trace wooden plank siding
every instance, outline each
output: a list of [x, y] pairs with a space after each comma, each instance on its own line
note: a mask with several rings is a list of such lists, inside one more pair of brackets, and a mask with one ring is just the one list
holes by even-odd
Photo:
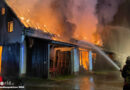
[[[19, 19], [12, 10], [12, 9], [8, 7], [8, 5], [4, 2], [6, 1], [0, 0], [0, 41], [0, 45], [6, 44], [10, 44], [19, 42], [19, 44], [21, 40], [21, 36], [24, 29], [24, 25], [21, 23]], [[6, 9], [5, 10], [5, 14], [2, 14], [1, 11], [2, 13], [2, 8]], [[9, 30], [9, 28], [13, 30], [10, 32], [9, 32], [8, 28]], [[12, 22], [11, 25], [9, 25], [9, 22]], [[8, 26], [12, 26], [10, 27]]]
[[[28, 39], [27, 42], [27, 74], [28, 76], [37, 77], [48, 78], [48, 60], [49, 62], [48, 58], [49, 60], [48, 55], [49, 55], [48, 52], [48, 42], [40, 40], [41, 39]], [[30, 41], [31, 40], [33, 41]]]
[[19, 64], [20, 60], [19, 62], [20, 58], [20, 44], [16, 43], [17, 44], [12, 44], [3, 46], [2, 61], [2, 71], [1, 71], [3, 76], [18, 76], [19, 74]]

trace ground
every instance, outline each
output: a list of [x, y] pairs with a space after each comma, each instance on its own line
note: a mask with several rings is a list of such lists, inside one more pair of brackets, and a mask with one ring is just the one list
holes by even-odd
[[54, 80], [50, 80], [46, 81], [38, 80], [38, 83], [37, 80], [33, 80], [33, 83], [31, 80], [29, 83], [29, 81], [25, 83], [25, 88], [28, 90], [122, 90], [123, 86], [123, 79], [120, 74], [120, 72], [95, 72], [97, 73], [89, 74], [87, 73], [79, 75], [80, 76], [73, 77], [69, 77], [65, 79], [59, 78]]

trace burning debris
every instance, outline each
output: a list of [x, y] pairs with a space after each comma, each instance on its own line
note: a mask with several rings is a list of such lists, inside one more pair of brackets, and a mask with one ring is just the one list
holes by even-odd
[[[2, 57], [0, 61], [2, 61], [2, 74], [5, 75], [14, 75], [12, 76], [26, 75], [39, 77], [48, 78], [50, 74], [55, 76], [56, 74], [63, 75], [68, 74], [78, 73], [80, 69], [79, 66], [83, 67], [83, 69], [87, 70], [92, 71], [94, 70], [93, 65], [94, 65], [93, 61], [99, 61], [95, 60], [99, 54], [107, 60], [110, 64], [114, 66], [119, 70], [120, 68], [98, 47], [93, 44], [102, 46], [102, 42], [99, 35], [96, 30], [96, 25], [97, 21], [94, 13], [95, 11], [95, 7], [97, 3], [95, 0], [91, 1], [87, 1], [81, 0], [81, 2], [77, 0], [66, 0], [58, 1], [57, 0], [51, 1], [53, 0], [46, 1], [43, 5], [43, 1], [36, 1], [35, 2], [32, 6], [28, 6], [27, 10], [23, 9], [26, 7], [20, 7], [16, 8], [17, 3], [21, 1], [15, 1], [12, 5], [14, 12], [12, 10], [5, 2], [1, 2], [0, 7], [6, 8], [5, 10], [1, 8], [2, 12], [0, 19], [2, 18], [1, 23], [5, 24], [1, 28], [1, 35], [2, 39], [0, 43], [2, 46], [1, 52]], [[86, 14], [92, 16], [86, 19]], [[25, 6], [27, 6], [29, 0], [25, 3]], [[91, 4], [93, 6], [89, 6], [87, 3]], [[20, 8], [24, 10], [21, 12]], [[103, 62], [105, 60], [100, 58]], [[80, 12], [79, 14], [78, 9]], [[107, 65], [103, 66], [104, 67]]]
[[[52, 38], [55, 40], [65, 41], [69, 41], [73, 38], [79, 40], [85, 40], [90, 42], [95, 43], [94, 33], [96, 33], [97, 24], [98, 22], [95, 12], [96, 12], [96, 8], [97, 0], [46, 0], [48, 1], [42, 0], [13, 0], [15, 1], [10, 0], [6, 0], [7, 2], [20, 18], [26, 27], [31, 27], [37, 29], [45, 31], [43, 32], [48, 32], [56, 35], [56, 37]], [[102, 41], [98, 39], [96, 42], [100, 41]], [[60, 36], [60, 40], [59, 38], [55, 38]]]

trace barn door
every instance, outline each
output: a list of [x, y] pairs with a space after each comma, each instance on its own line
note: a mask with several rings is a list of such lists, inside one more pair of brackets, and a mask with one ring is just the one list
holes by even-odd
[[56, 51], [55, 60], [51, 60], [50, 63], [50, 71], [51, 77], [53, 77], [61, 75], [70, 75], [71, 73], [71, 52], [69, 51], [62, 51], [58, 50]]
[[28, 41], [27, 50], [27, 73], [29, 76], [38, 77], [47, 78], [48, 76], [48, 44], [46, 43], [43, 42], [45, 41], [37, 40], [33, 40], [33, 44], [31, 46]]

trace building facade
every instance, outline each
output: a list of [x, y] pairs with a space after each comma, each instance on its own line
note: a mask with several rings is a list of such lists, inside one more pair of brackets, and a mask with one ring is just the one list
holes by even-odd
[[[96, 69], [97, 67], [95, 66], [98, 61], [97, 59], [98, 55], [94, 50], [81, 48], [77, 45], [63, 42], [57, 41], [52, 40], [52, 34], [46, 33], [41, 30], [36, 30], [30, 27], [28, 28], [24, 26], [24, 25], [13, 11], [6, 3], [4, 0], [0, 0], [0, 71], [1, 75], [9, 77], [10, 76], [27, 76], [36, 77], [47, 78], [59, 76], [64, 75], [78, 74], [81, 69], [83, 69], [87, 71], [92, 71]], [[102, 60], [101, 57], [100, 60]]]
[[78, 47], [75, 45], [71, 44], [62, 42], [54, 41], [53, 42], [52, 37], [49, 33], [45, 33], [40, 30], [36, 30], [32, 28], [27, 28], [22, 24], [20, 20], [10, 7], [8, 6], [4, 0], [1, 0], [0, 3], [0, 67], [1, 75], [6, 76], [31, 76], [38, 77], [47, 78], [60, 75], [68, 75], [76, 73], [79, 71], [79, 66]]

